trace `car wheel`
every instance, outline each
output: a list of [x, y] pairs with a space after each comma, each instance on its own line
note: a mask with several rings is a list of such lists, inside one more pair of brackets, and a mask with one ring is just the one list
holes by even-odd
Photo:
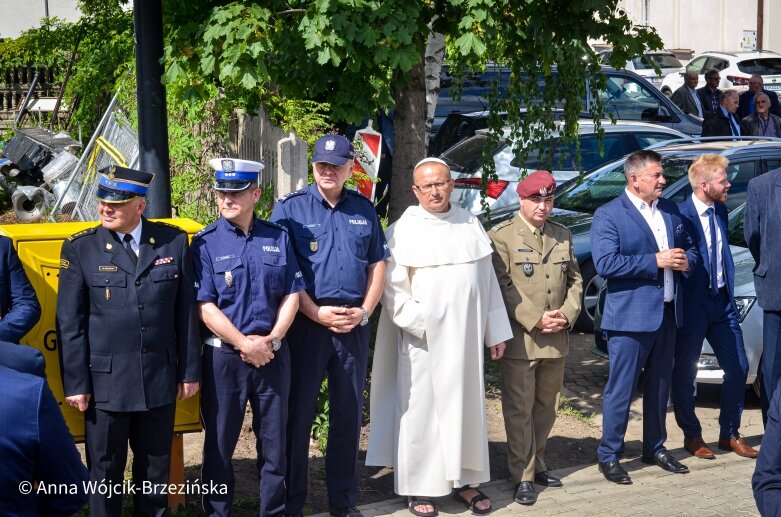
[[667, 88], [663, 88], [662, 91], [662, 92], [666, 97], [670, 98], [672, 97], [672, 93], [671, 89]]
[[593, 262], [590, 260], [581, 265], [580, 269], [583, 283], [582, 309], [575, 325], [576, 330], [584, 332], [593, 332], [594, 328], [594, 319], [597, 306], [599, 292], [605, 281], [601, 276], [597, 275]]

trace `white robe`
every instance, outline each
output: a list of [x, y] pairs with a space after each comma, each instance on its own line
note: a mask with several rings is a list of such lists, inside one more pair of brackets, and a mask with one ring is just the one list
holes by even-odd
[[476, 218], [461, 208], [454, 207], [444, 214], [432, 214], [415, 205], [385, 232], [392, 255], [388, 260], [382, 310], [373, 359], [370, 404], [370, 433], [366, 464], [395, 467], [395, 492], [401, 495], [446, 496], [454, 487], [487, 482], [490, 477], [483, 369], [483, 346], [489, 347], [510, 339], [513, 334], [492, 265], [490, 240]]

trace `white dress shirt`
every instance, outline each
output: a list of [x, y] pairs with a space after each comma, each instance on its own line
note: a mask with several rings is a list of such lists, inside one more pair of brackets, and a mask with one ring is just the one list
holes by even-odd
[[[129, 232], [133, 239], [131, 242], [131, 246], [137, 257], [139, 254], [139, 245], [142, 232], [142, 222], [140, 221], [136, 228], [130, 232]], [[118, 236], [120, 241], [123, 241], [125, 234], [126, 233], [116, 232]]]
[[[693, 195], [692, 198], [695, 208], [697, 214], [705, 236], [706, 248], [708, 251], [708, 266], [713, 259], [712, 255], [710, 225], [707, 212], [708, 208], [713, 207], [713, 205], [708, 205], [703, 202]], [[718, 254], [716, 266], [717, 276], [717, 286], [719, 289], [725, 286], [725, 279], [723, 265], [723, 236], [720, 228], [716, 220], [716, 216], [714, 211], [714, 221], [716, 224], [717, 246]]]
[[[663, 251], [669, 249], [667, 231], [664, 219], [662, 213], [657, 207], [658, 203], [658, 199], [653, 202], [650, 206], [645, 202], [627, 189], [625, 189], [629, 199], [632, 203], [639, 211], [641, 215], [647, 223], [653, 234], [658, 247], [659, 251]], [[669, 302], [674, 300], [674, 283], [673, 270], [670, 268], [664, 268], [664, 301]]]

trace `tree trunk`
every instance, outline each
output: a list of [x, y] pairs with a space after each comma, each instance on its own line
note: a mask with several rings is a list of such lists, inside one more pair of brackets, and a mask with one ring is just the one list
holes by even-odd
[[407, 207], [413, 205], [416, 201], [412, 191], [412, 172], [415, 164], [426, 156], [426, 94], [423, 58], [419, 63], [413, 66], [409, 74], [410, 80], [404, 87], [397, 88], [395, 96], [394, 127], [394, 150], [389, 210], [388, 215], [389, 223], [395, 222], [403, 213]]
[[440, 88], [440, 74], [445, 51], [446, 40], [444, 34], [431, 32], [428, 38], [425, 53], [425, 75], [426, 97], [427, 106], [425, 131], [426, 137], [426, 146], [428, 146], [428, 138], [432, 129], [434, 118], [436, 105]]

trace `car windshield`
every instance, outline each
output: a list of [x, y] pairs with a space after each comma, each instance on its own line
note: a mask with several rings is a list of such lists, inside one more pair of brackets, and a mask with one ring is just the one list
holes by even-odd
[[[626, 185], [623, 166], [625, 160], [621, 160], [589, 174], [580, 182], [576, 181], [567, 186], [555, 196], [554, 206], [561, 209], [579, 212], [594, 213], [596, 209], [619, 196], [623, 191]], [[686, 175], [692, 158], [688, 157], [664, 157], [662, 162], [665, 176], [668, 186]]]
[[635, 70], [649, 70], [653, 69], [653, 63], [656, 63], [657, 67], [662, 69], [667, 68], [679, 68], [683, 66], [678, 59], [672, 54], [650, 54], [648, 55], [635, 56], [632, 60]]
[[[452, 171], [460, 173], [464, 175], [474, 175], [482, 166], [482, 158], [484, 149], [487, 142], [487, 136], [484, 134], [479, 134], [467, 139], [446, 151], [439, 158], [446, 162]], [[502, 142], [493, 153], [494, 154], [508, 146]]]
[[747, 74], [768, 75], [781, 74], [781, 58], [759, 58], [755, 59], [750, 59], [741, 61], [737, 63], [738, 69], [742, 72]]

